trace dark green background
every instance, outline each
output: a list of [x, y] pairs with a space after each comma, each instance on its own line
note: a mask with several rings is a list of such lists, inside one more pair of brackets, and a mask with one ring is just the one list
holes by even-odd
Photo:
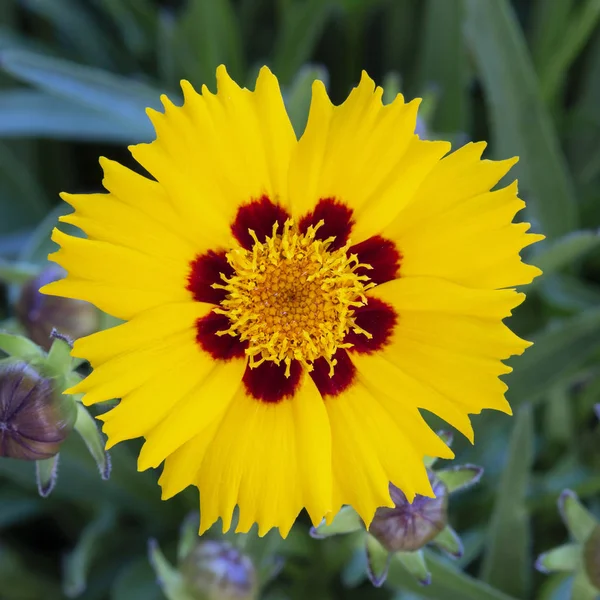
[[[512, 327], [537, 344], [512, 364], [516, 371], [506, 378], [517, 417], [489, 414], [475, 418], [477, 444], [472, 448], [458, 440], [459, 460], [485, 465], [483, 483], [451, 500], [451, 521], [463, 536], [468, 553], [457, 566], [431, 555], [434, 585], [419, 589], [402, 576], [378, 591], [364, 581], [362, 563], [353, 556], [353, 538], [314, 541], [307, 537], [307, 520], [302, 518], [283, 544], [274, 536], [250, 547], [286, 557], [284, 570], [265, 592], [266, 599], [438, 598], [442, 600], [551, 599], [568, 598], [567, 578], [542, 576], [532, 567], [536, 554], [568, 540], [556, 509], [556, 497], [565, 486], [576, 490], [592, 510], [599, 510], [600, 470], [598, 430], [592, 408], [600, 399], [600, 6], [600, 0], [200, 0], [169, 2], [140, 0], [0, 0], [0, 260], [41, 262], [50, 247], [47, 236], [64, 206], [58, 205], [58, 191], [100, 191], [101, 172], [96, 157], [104, 155], [132, 165], [124, 146], [153, 137], [143, 108], [157, 105], [160, 91], [177, 99], [179, 78], [215, 88], [215, 66], [224, 62], [237, 82], [252, 87], [258, 68], [267, 63], [280, 79], [288, 109], [299, 134], [305, 122], [313, 78], [326, 79], [333, 100], [340, 103], [365, 68], [390, 97], [397, 91], [425, 98], [423, 113], [429, 136], [450, 139], [456, 147], [468, 140], [489, 140], [488, 158], [521, 157], [516, 173], [532, 227], [548, 237], [526, 256], [546, 272], [529, 290], [529, 299], [512, 320]], [[78, 439], [64, 446], [58, 487], [48, 500], [37, 499], [32, 465], [0, 460], [0, 596], [1, 600], [52, 599], [83, 589], [81, 599], [141, 600], [161, 598], [146, 560], [146, 539], [155, 535], [167, 551], [174, 546], [180, 521], [197, 503], [191, 492], [161, 504], [155, 473], [135, 474], [135, 443], [115, 450], [111, 482], [102, 482]], [[0, 298], [0, 319], [11, 317], [12, 286]], [[507, 596], [474, 583], [468, 576], [486, 580]]]

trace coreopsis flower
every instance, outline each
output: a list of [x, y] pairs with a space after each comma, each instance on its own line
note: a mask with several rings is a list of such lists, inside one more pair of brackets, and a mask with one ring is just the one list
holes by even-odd
[[377, 507], [391, 506], [390, 481], [409, 498], [434, 495], [422, 460], [425, 455], [449, 458], [453, 454], [426, 424], [419, 410], [431, 411], [474, 440], [469, 414], [489, 408], [511, 413], [499, 376], [510, 371], [501, 361], [529, 346], [501, 322], [525, 297], [512, 288], [530, 282], [540, 271], [521, 262], [519, 250], [541, 237], [527, 233], [528, 223], [510, 224], [523, 205], [515, 184], [490, 192], [515, 162], [480, 160], [485, 144], [469, 144], [451, 154], [447, 141], [423, 141], [414, 133], [418, 101], [381, 104], [382, 92], [366, 74], [340, 107], [331, 104], [322, 82], [315, 81], [307, 129], [298, 141], [288, 118], [276, 78], [263, 67], [253, 92], [237, 86], [221, 66], [217, 71], [217, 94], [183, 83], [184, 106], [176, 107], [163, 95], [164, 112], [149, 111], [158, 139], [131, 147], [132, 155], [154, 180], [102, 158], [107, 194], [63, 195], [76, 211], [61, 219], [85, 230], [88, 240], [54, 231], [53, 240], [62, 247], [50, 257], [68, 271], [68, 278], [45, 287], [45, 293], [86, 300], [127, 323], [76, 341], [72, 354], [89, 360], [95, 371], [70, 392], [84, 394], [87, 405], [119, 397], [120, 404], [102, 417], [109, 446], [130, 438], [145, 437], [138, 464], [141, 470], [165, 464], [160, 481], [166, 499], [192, 484], [200, 488], [201, 532], [220, 518], [228, 530], [236, 504], [239, 508], [238, 531], [246, 531], [257, 521], [260, 535], [277, 526], [284, 537], [304, 506], [316, 525], [324, 515], [333, 516], [343, 503], [353, 505], [368, 525]]

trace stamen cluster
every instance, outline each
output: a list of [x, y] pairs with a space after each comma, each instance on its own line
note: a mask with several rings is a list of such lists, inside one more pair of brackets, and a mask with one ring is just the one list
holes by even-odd
[[268, 360], [286, 365], [286, 376], [290, 376], [291, 361], [298, 360], [309, 372], [315, 359], [323, 358], [329, 363], [331, 376], [336, 363], [334, 356], [338, 349], [352, 346], [343, 341], [350, 330], [370, 338], [371, 334], [360, 328], [355, 322], [354, 309], [368, 303], [364, 292], [374, 286], [368, 276], [356, 274], [359, 267], [372, 268], [360, 263], [354, 254], [348, 255], [349, 242], [342, 248], [330, 250], [334, 237], [323, 240], [316, 239], [316, 233], [323, 223], [308, 227], [306, 233], [299, 232], [292, 219], [288, 219], [279, 234], [279, 224], [275, 222], [271, 236], [260, 242], [254, 231], [249, 230], [255, 242], [251, 251], [238, 247], [226, 255], [235, 273], [229, 278], [221, 275], [223, 283], [212, 286], [227, 291], [227, 297], [215, 311], [228, 317], [231, 324], [230, 328], [217, 334], [239, 336], [240, 340], [248, 342], [247, 352], [250, 367], [256, 367]]

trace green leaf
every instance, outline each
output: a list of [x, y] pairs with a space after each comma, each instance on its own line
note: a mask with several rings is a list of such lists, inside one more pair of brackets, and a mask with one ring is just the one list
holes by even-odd
[[572, 536], [577, 542], [582, 543], [586, 541], [598, 524], [596, 518], [583, 506], [574, 492], [570, 490], [564, 490], [561, 494], [558, 500], [558, 508], [564, 523]]
[[468, 465], [460, 465], [437, 471], [436, 474], [445, 485], [450, 493], [464, 489], [478, 483], [483, 474], [483, 468], [475, 465], [466, 464]]
[[102, 70], [84, 66], [68, 61], [49, 57], [27, 51], [11, 50], [3, 52], [0, 62], [0, 67], [6, 72], [21, 80], [34, 86], [82, 105], [119, 118], [124, 127], [130, 127], [132, 122], [138, 130], [146, 120], [145, 107], [158, 107], [160, 93], [147, 85], [127, 78], [117, 76]]
[[114, 535], [114, 531], [116, 524], [114, 511], [110, 508], [104, 508], [100, 514], [85, 527], [74, 549], [65, 559], [63, 565], [63, 588], [66, 596], [71, 598], [81, 595], [87, 587], [87, 578], [92, 562], [101, 549], [103, 541], [110, 535]]
[[[535, 256], [535, 263], [543, 272], [544, 276], [547, 276], [569, 266], [586, 254], [600, 247], [600, 233], [597, 231], [577, 231], [568, 234], [549, 243], [539, 248]], [[534, 280], [534, 284], [543, 280], [543, 276]]]
[[544, 300], [551, 306], [572, 312], [579, 312], [597, 308], [600, 304], [600, 286], [589, 281], [564, 273], [542, 278], [539, 289]]
[[291, 82], [294, 75], [306, 61], [310, 58], [322, 32], [335, 7], [335, 3], [330, 0], [309, 0], [303, 1], [293, 0], [283, 4], [281, 19], [274, 51], [273, 70], [283, 85]]
[[461, 539], [453, 528], [448, 525], [432, 540], [431, 543], [448, 554], [454, 559], [458, 559], [462, 557], [464, 553], [464, 548]]
[[562, 0], [559, 2], [549, 2], [546, 0], [535, 0], [533, 3], [532, 14], [532, 37], [531, 42], [533, 59], [539, 71], [542, 70], [549, 61], [551, 55], [554, 53], [556, 46], [564, 32], [565, 24], [568, 20], [573, 4], [574, 0]]
[[193, 85], [198, 86], [204, 83], [209, 84], [214, 81], [216, 68], [221, 64], [225, 64], [231, 76], [236, 80], [241, 82], [244, 69], [243, 63], [244, 57], [241, 46], [240, 28], [236, 13], [230, 0], [190, 0], [180, 15], [176, 28], [174, 42], [178, 51], [178, 56], [184, 67], [184, 75], [191, 79]]
[[509, 388], [508, 397], [515, 407], [525, 401], [535, 402], [544, 396], [549, 390], [569, 376], [575, 370], [583, 365], [587, 359], [600, 349], [600, 309], [584, 311], [576, 316], [565, 319], [533, 337], [534, 344], [521, 356], [510, 361], [515, 370], [504, 378]]
[[385, 581], [387, 574], [391, 558], [390, 552], [384, 548], [374, 536], [367, 534], [366, 537], [367, 573], [371, 582], [375, 587], [381, 587]]
[[584, 571], [581, 568], [576, 574], [573, 582], [571, 594], [572, 600], [597, 600], [600, 595], [599, 591], [592, 585]]
[[528, 510], [526, 504], [526, 499], [534, 456], [533, 451], [534, 434], [532, 409], [528, 404], [519, 409], [498, 488], [492, 517], [487, 536], [486, 551], [484, 555], [481, 574], [483, 580], [503, 591], [522, 598], [529, 597], [531, 584], [530, 555], [531, 536]]
[[135, 560], [127, 565], [121, 572], [115, 581], [111, 593], [111, 600], [164, 600], [164, 597], [156, 582], [156, 576], [147, 560], [144, 558]]
[[154, 135], [150, 121], [146, 118], [141, 105], [137, 118], [126, 122], [120, 117], [109, 112], [88, 108], [70, 100], [56, 97], [47, 93], [34, 90], [16, 89], [0, 93], [0, 136], [5, 137], [33, 137], [66, 140], [100, 141], [120, 143], [133, 143], [150, 141]]
[[579, 544], [567, 544], [553, 549], [540, 555], [536, 561], [535, 565], [537, 569], [545, 574], [556, 571], [573, 571], [580, 565], [582, 550]]
[[0, 494], [0, 530], [35, 518], [41, 513], [48, 508], [48, 504], [36, 497], [13, 489], [3, 490]]
[[[116, 67], [113, 57], [117, 54], [114, 43], [99, 19], [85, 5], [78, 0], [29, 0], [22, 4], [26, 9], [47, 20], [82, 59], [85, 63], [110, 68]], [[120, 57], [121, 62], [124, 57]]]
[[584, 4], [578, 6], [567, 21], [563, 21], [561, 31], [554, 44], [547, 60], [542, 67], [540, 75], [542, 95], [548, 104], [552, 105], [563, 86], [569, 70], [575, 60], [579, 55], [593, 33], [597, 30], [597, 26], [600, 19], [600, 2], [596, 0], [586, 0]]
[[329, 525], [324, 521], [316, 527], [312, 527], [310, 531], [312, 537], [319, 539], [329, 537], [334, 535], [351, 533], [364, 528], [363, 521], [353, 508], [349, 506], [343, 506]]
[[77, 406], [78, 413], [75, 425], [75, 429], [81, 436], [97, 465], [103, 480], [109, 480], [111, 469], [111, 463], [109, 453], [104, 449], [105, 445], [103, 437], [96, 424], [94, 419], [83, 405], [78, 403]]
[[466, 62], [466, 53], [462, 36], [463, 4], [457, 1], [451, 2], [444, 0], [428, 0], [425, 4], [425, 14], [424, 29], [418, 54], [418, 91], [422, 94], [433, 85], [439, 94], [433, 121], [427, 124], [435, 131], [452, 133], [465, 130], [467, 125]]
[[39, 275], [41, 270], [38, 266], [30, 264], [14, 262], [15, 263], [10, 263], [0, 258], [0, 282], [12, 284], [22, 284]]
[[406, 592], [414, 592], [418, 597], [434, 600], [516, 600], [516, 598], [497, 590], [483, 582], [470, 576], [456, 568], [446, 560], [425, 549], [426, 566], [431, 574], [431, 584], [425, 587], [418, 584], [413, 577], [404, 567], [400, 561], [392, 559], [388, 573], [387, 581], [390, 586]]
[[44, 498], [50, 495], [55, 486], [58, 474], [59, 454], [47, 459], [36, 461], [36, 481], [39, 495]]
[[304, 66], [298, 72], [292, 82], [283, 93], [287, 111], [297, 136], [300, 137], [304, 131], [307, 122], [312, 95], [312, 85], [315, 80], [320, 80], [324, 82], [326, 86], [329, 78], [327, 70], [323, 67], [319, 66]]
[[550, 238], [556, 238], [577, 228], [578, 219], [577, 206], [571, 179], [549, 116], [539, 94], [535, 75], [522, 33], [508, 1], [500, 0], [485, 2], [478, 0], [465, 0], [466, 11], [465, 32], [476, 62], [485, 92], [497, 154], [504, 157], [518, 154], [521, 159], [516, 172], [528, 197], [528, 206], [539, 225], [540, 230]]
[[169, 600], [193, 600], [185, 591], [183, 581], [178, 571], [168, 562], [155, 539], [151, 539], [148, 543], [148, 554], [150, 563], [155, 572], [161, 587]]

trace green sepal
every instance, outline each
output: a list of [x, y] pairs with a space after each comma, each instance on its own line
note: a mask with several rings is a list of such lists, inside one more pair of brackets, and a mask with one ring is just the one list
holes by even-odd
[[55, 338], [49, 351], [45, 364], [47, 369], [53, 376], [64, 377], [72, 370], [72, 359], [70, 354], [71, 348], [67, 342], [63, 339]]
[[316, 527], [311, 527], [310, 532], [311, 537], [317, 539], [321, 539], [335, 535], [351, 533], [365, 528], [362, 520], [355, 510], [349, 506], [343, 506], [336, 515], [330, 525], [324, 520]]
[[391, 556], [389, 551], [385, 549], [375, 537], [367, 533], [366, 538], [367, 572], [369, 578], [372, 584], [376, 587], [381, 587], [385, 581], [388, 572]]
[[155, 572], [157, 577], [158, 583], [168, 600], [194, 600], [186, 590], [184, 581], [178, 570], [176, 569], [168, 562], [155, 539], [150, 539], [148, 543], [148, 553], [149, 561]]
[[79, 433], [95, 461], [97, 465], [103, 480], [109, 480], [111, 469], [111, 463], [109, 454], [105, 449], [104, 439], [93, 418], [82, 404], [77, 403], [77, 418], [75, 424], [75, 430]]
[[424, 555], [422, 550], [414, 552], [398, 552], [392, 555], [391, 561], [399, 561], [405, 569], [415, 577], [420, 584], [425, 586], [431, 584], [431, 574], [428, 569], [425, 560]]
[[594, 516], [581, 504], [577, 496], [573, 491], [566, 489], [561, 494], [558, 500], [558, 507], [563, 521], [571, 534], [576, 541], [582, 543], [589, 537], [598, 523]]
[[449, 555], [452, 559], [458, 559], [462, 557], [464, 552], [464, 548], [460, 538], [453, 528], [448, 525], [432, 540], [431, 543]]
[[0, 332], [0, 350], [11, 356], [30, 362], [32, 361], [37, 362], [44, 358], [44, 352], [39, 346], [27, 338], [19, 335], [16, 335]]
[[[453, 433], [448, 430], [442, 430], [437, 432], [438, 437], [450, 448], [453, 442]], [[431, 469], [436, 462], [438, 461], [438, 457], [424, 457], [424, 463], [425, 467]]]
[[461, 465], [438, 471], [435, 473], [446, 486], [449, 493], [465, 489], [479, 482], [484, 472], [483, 468], [472, 464]]
[[582, 550], [580, 544], [565, 544], [541, 554], [537, 559], [535, 565], [536, 569], [541, 572], [547, 574], [553, 572], [568, 572], [573, 571], [578, 567], [581, 562], [581, 556]]
[[47, 459], [36, 461], [36, 479], [38, 492], [40, 496], [44, 498], [48, 497], [53, 490], [56, 484], [58, 472], [59, 454], [56, 455]]

